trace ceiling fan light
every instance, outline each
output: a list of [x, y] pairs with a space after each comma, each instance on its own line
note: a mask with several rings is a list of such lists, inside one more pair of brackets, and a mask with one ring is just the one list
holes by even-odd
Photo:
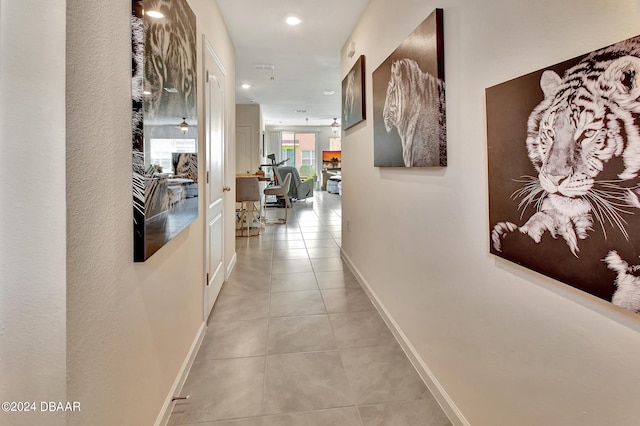
[[187, 122], [185, 117], [183, 117], [183, 121], [178, 125], [179, 129], [180, 130], [182, 134], [186, 134], [188, 132], [189, 128], [189, 126]]

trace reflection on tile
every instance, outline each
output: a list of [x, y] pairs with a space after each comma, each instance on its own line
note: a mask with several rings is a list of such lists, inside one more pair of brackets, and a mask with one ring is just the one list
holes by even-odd
[[375, 309], [367, 295], [361, 288], [356, 288], [346, 287], [348, 288], [336, 289], [331, 289], [321, 290], [327, 312], [332, 313], [371, 311]]
[[273, 256], [273, 260], [276, 261], [286, 260], [293, 259], [304, 259], [308, 258], [308, 254], [305, 248], [299, 249], [292, 249], [274, 250]]
[[252, 273], [239, 270], [234, 272], [227, 282], [223, 285], [222, 290], [225, 293], [230, 295], [250, 292], [254, 292], [269, 293], [270, 278], [271, 279], [269, 274], [256, 275]]
[[221, 322], [212, 322], [207, 331], [197, 357], [208, 358], [233, 358], [265, 355], [266, 351], [268, 319], [259, 319], [257, 320], [227, 321]]
[[305, 241], [310, 240], [328, 239], [332, 238], [331, 234], [327, 231], [324, 231], [320, 232], [307, 232], [303, 233], [303, 237]]
[[211, 321], [222, 321], [267, 318], [269, 313], [269, 294], [255, 293], [244, 293], [246, 294], [230, 295], [223, 294], [219, 297], [214, 306]]
[[310, 259], [315, 272], [331, 271], [344, 270], [344, 264], [341, 258], [328, 258], [324, 259]]
[[338, 247], [338, 246], [333, 239], [322, 239], [318, 240], [306, 240], [304, 241], [307, 248], [333, 248]]
[[318, 288], [314, 274], [309, 272], [310, 273], [302, 273], [286, 274], [272, 275], [271, 291], [275, 292], [303, 290], [317, 290]]
[[270, 317], [305, 315], [322, 314], [327, 313], [319, 290], [310, 290], [308, 291], [298, 291], [275, 293], [271, 295]]
[[366, 312], [357, 312], [334, 314], [329, 315], [338, 348], [348, 348], [393, 345], [397, 343], [393, 335], [389, 330], [377, 311], [370, 311]]
[[306, 246], [304, 240], [295, 240], [291, 241], [285, 240], [274, 241], [274, 247], [273, 245], [274, 250], [291, 249], [302, 249], [306, 248]]
[[440, 426], [450, 426], [450, 422], [434, 398], [430, 397], [427, 399], [395, 403], [362, 406], [358, 408], [363, 422], [366, 426], [413, 426], [417, 425]]
[[370, 404], [388, 402], [394, 402], [419, 399], [424, 399], [430, 396], [428, 390], [400, 347], [396, 346], [384, 346], [368, 348], [344, 349], [340, 352], [351, 384], [354, 390], [358, 404]]
[[323, 289], [342, 288], [348, 287], [361, 288], [356, 278], [352, 272], [347, 269], [340, 271], [320, 271], [315, 273], [319, 288]]
[[342, 408], [340, 409], [334, 409], [311, 412], [289, 414], [265, 417], [262, 426], [361, 426], [358, 414], [355, 408]]
[[280, 261], [273, 261], [272, 274], [298, 273], [305, 272], [313, 272], [310, 260], [308, 259], [292, 259], [294, 260]]
[[349, 406], [354, 404], [354, 399], [338, 352], [323, 352], [277, 355], [271, 355], [267, 357], [264, 402], [264, 414], [270, 414], [309, 411], [328, 408]]
[[272, 318], [269, 320], [268, 343], [268, 353], [273, 354], [316, 351], [336, 349], [336, 345], [329, 320], [326, 315], [313, 315], [309, 316], [303, 316]]
[[202, 360], [194, 363], [183, 389], [182, 394], [191, 396], [188, 400], [176, 402], [168, 425], [178, 425], [191, 422], [191, 423], [256, 416], [261, 414], [261, 403], [263, 395], [263, 388], [265, 357], [245, 358], [218, 360]]
[[330, 248], [311, 248], [307, 250], [308, 252], [309, 258], [313, 259], [330, 258], [340, 258], [341, 255], [340, 250], [337, 246]]

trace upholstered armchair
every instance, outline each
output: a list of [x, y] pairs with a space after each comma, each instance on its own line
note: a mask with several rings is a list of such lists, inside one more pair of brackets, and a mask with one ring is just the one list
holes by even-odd
[[313, 197], [314, 179], [310, 179], [301, 181], [299, 173], [295, 167], [287, 166], [275, 167], [275, 171], [280, 182], [282, 182], [288, 173], [292, 175], [289, 191], [289, 198], [294, 199], [301, 200]]

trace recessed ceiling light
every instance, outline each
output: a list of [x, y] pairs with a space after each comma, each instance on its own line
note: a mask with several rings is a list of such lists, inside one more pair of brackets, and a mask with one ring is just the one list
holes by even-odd
[[301, 110], [297, 110], [294, 112], [299, 113], [306, 113], [309, 111], [307, 110], [299, 109]]
[[301, 21], [298, 17], [292, 16], [291, 16], [286, 19], [286, 23], [291, 26], [295, 26], [300, 24], [301, 22]]
[[248, 89], [252, 86], [249, 84], [245, 83], [244, 85], [243, 83], [241, 87], [244, 89]]
[[333, 90], [326, 90], [322, 92], [324, 93], [322, 94], [329, 96], [334, 94], [336, 92]]
[[151, 11], [146, 11], [145, 14], [146, 15], [150, 17], [159, 19], [164, 18], [164, 14], [158, 11], [157, 11], [149, 10]]

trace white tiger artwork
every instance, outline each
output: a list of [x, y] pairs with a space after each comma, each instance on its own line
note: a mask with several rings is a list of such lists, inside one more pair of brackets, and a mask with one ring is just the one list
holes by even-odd
[[[578, 256], [578, 241], [586, 239], [593, 230], [594, 218], [599, 224], [606, 238], [606, 223], [613, 225], [628, 239], [629, 235], [623, 216], [640, 207], [640, 188], [636, 180], [640, 170], [640, 36], [593, 52], [576, 65], [566, 71], [562, 77], [549, 69], [542, 74], [540, 84], [545, 98], [529, 115], [526, 145], [529, 158], [538, 174], [530, 178], [524, 187], [514, 193], [513, 198], [522, 197], [521, 208], [534, 204], [536, 211], [521, 227], [509, 222], [498, 222], [491, 233], [494, 250], [501, 251], [502, 239], [512, 232], [522, 232], [538, 244], [546, 231], [554, 238], [563, 237], [573, 255]], [[614, 179], [602, 179], [608, 166], [616, 158], [622, 159], [622, 168], [615, 173]]]
[[349, 122], [352, 117], [354, 112], [355, 102], [354, 86], [355, 84], [355, 69], [352, 69], [348, 74], [346, 78], [346, 84], [344, 106], [344, 114], [343, 121], [345, 124]]
[[443, 81], [421, 70], [417, 62], [412, 59], [404, 59], [393, 61], [391, 68], [391, 76], [387, 87], [386, 98], [383, 111], [383, 118], [386, 131], [390, 132], [396, 127], [401, 140], [403, 161], [406, 167], [442, 166], [446, 164], [445, 88]]
[[[629, 266], [618, 253], [621, 249], [634, 251], [634, 232], [629, 226], [630, 219], [637, 213], [640, 206], [640, 35], [592, 52], [560, 75], [548, 69], [541, 74], [540, 83], [544, 98], [533, 110], [528, 118], [526, 143], [527, 155], [538, 175], [522, 177], [523, 186], [512, 194], [512, 199], [521, 199], [518, 208], [524, 213], [530, 205], [536, 210], [521, 226], [509, 221], [496, 222], [491, 233], [492, 248], [497, 252], [502, 252], [505, 239], [512, 233], [521, 233], [539, 245], [546, 232], [555, 239], [562, 239], [575, 259], [579, 258], [581, 242], [598, 232], [598, 240], [607, 243], [603, 260], [609, 270], [617, 273], [612, 303], [640, 314], [640, 266]], [[621, 235], [611, 240], [606, 233], [612, 229]], [[594, 256], [601, 246], [589, 246], [590, 256]]]
[[145, 0], [145, 7], [154, 10], [162, 10], [165, 15], [165, 19], [157, 19], [149, 18], [145, 19], [145, 35], [146, 53], [144, 73], [146, 94], [144, 99], [145, 109], [145, 120], [186, 118], [196, 119], [196, 60], [195, 17], [185, 1], [160, 0]]
[[640, 313], [640, 265], [636, 265], [630, 266], [627, 262], [623, 260], [615, 250], [611, 250], [604, 260], [609, 269], [617, 273], [615, 283], [617, 288], [612, 298], [611, 302], [616, 305], [636, 313]]

